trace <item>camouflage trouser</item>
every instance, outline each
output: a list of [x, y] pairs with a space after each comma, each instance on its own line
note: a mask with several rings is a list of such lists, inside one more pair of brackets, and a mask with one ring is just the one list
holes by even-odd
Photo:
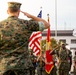
[[3, 75], [31, 75], [31, 74], [30, 70], [22, 69], [12, 69], [14, 70], [9, 70], [4, 73]]
[[37, 75], [46, 75], [45, 69], [40, 67], [37, 67]]
[[74, 75], [76, 75], [76, 66], [74, 66]]
[[69, 66], [68, 62], [61, 62], [59, 66], [59, 75], [69, 75], [69, 71], [70, 65]]
[[56, 74], [57, 70], [57, 68], [58, 67], [54, 66], [50, 74], [51, 75], [57, 75], [57, 72]]

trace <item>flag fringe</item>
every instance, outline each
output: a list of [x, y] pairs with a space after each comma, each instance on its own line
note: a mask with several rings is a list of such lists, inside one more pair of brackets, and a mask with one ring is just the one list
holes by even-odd
[[46, 69], [46, 73], [50, 74], [50, 73], [54, 67], [54, 64], [51, 69], [48, 71]]

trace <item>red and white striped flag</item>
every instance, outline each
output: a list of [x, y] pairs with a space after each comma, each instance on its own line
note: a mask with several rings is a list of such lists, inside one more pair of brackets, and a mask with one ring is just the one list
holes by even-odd
[[[37, 32], [33, 32], [30, 37], [29, 43], [29, 47], [33, 50], [34, 54], [34, 55], [38, 56], [40, 54], [41, 50], [41, 45], [40, 44], [42, 36], [42, 32], [40, 31], [35, 31]], [[41, 10], [38, 15], [37, 17], [43, 18], [42, 17], [42, 10]]]
[[41, 48], [40, 44], [42, 36], [42, 35], [41, 31], [36, 31], [38, 32], [33, 32], [30, 37], [29, 44], [30, 47], [33, 51], [36, 56], [38, 56], [40, 53]]

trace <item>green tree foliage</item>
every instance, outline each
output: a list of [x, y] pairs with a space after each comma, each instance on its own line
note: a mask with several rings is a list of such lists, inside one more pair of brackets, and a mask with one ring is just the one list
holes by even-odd
[[[52, 38], [50, 40], [52, 49], [53, 49], [58, 45], [56, 39]], [[45, 39], [41, 41], [41, 47], [42, 51], [46, 51], [46, 39]]]

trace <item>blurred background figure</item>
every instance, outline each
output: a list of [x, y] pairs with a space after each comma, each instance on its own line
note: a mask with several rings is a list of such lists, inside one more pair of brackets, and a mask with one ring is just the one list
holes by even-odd
[[69, 73], [70, 75], [72, 64], [72, 53], [70, 49], [70, 46], [68, 45], [66, 45], [66, 47], [68, 55], [68, 62], [70, 66], [69, 69]]
[[37, 75], [46, 75], [45, 68], [45, 55], [43, 51], [42, 50], [42, 54], [39, 55], [37, 59], [37, 65], [38, 63], [37, 68]]
[[53, 50], [49, 53], [52, 54], [57, 54], [59, 60], [58, 69], [58, 74], [61, 75], [69, 75], [70, 64], [68, 62], [68, 56], [70, 56], [68, 49], [66, 47], [67, 44], [63, 43], [62, 42], [58, 49]]
[[74, 70], [74, 75], [76, 75], [76, 52], [75, 50], [75, 55], [73, 59], [74, 61], [74, 65], [73, 72]]
[[34, 67], [30, 70], [31, 74], [31, 75], [35, 75], [35, 72], [37, 65], [36, 66], [37, 61], [37, 57], [33, 54], [33, 50], [31, 50], [30, 53], [31, 60]]

